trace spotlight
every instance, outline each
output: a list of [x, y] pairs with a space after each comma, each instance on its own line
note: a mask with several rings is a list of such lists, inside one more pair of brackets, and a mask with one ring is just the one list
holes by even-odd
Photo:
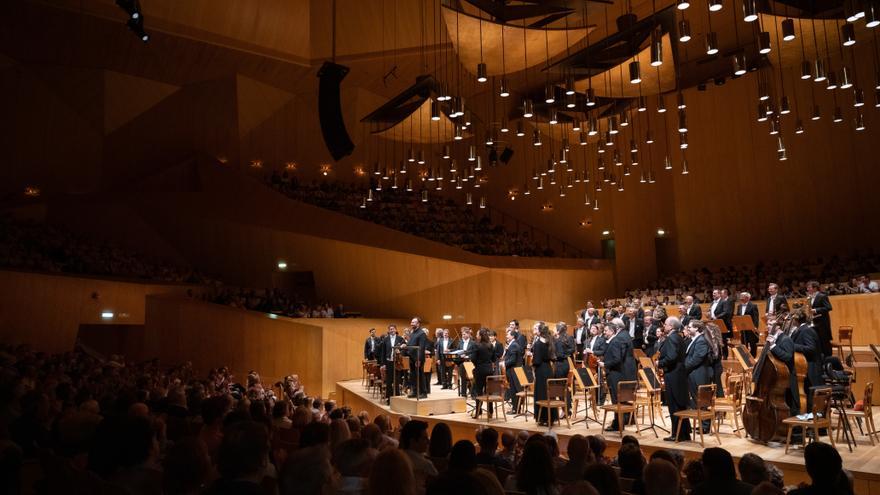
[[733, 70], [735, 76], [740, 76], [745, 75], [747, 71], [745, 55], [744, 53], [739, 53], [733, 56]]
[[716, 12], [722, 10], [723, 6], [722, 4], [722, 0], [709, 0], [708, 7], [711, 12]]
[[660, 66], [663, 64], [662, 51], [662, 37], [659, 30], [654, 30], [652, 33], [652, 38], [650, 56], [651, 54], [651, 61], [650, 65], [654, 67]]
[[505, 98], [509, 96], [510, 95], [508, 86], [506, 78], [502, 78], [500, 82], [500, 87], [499, 96], [503, 98]]
[[440, 119], [440, 113], [439, 104], [437, 101], [433, 100], [431, 102], [431, 120], [434, 121], [439, 121]]
[[810, 62], [806, 60], [803, 60], [801, 66], [802, 64], [802, 70], [801, 79], [806, 80], [811, 79], [812, 75], [812, 68]]
[[630, 80], [631, 84], [638, 84], [642, 82], [640, 71], [640, 65], [639, 61], [633, 61], [629, 63], [629, 68]]
[[565, 95], [568, 96], [574, 96], [575, 94], [575, 88], [574, 77], [569, 75], [566, 79], [566, 86]]
[[756, 0], [743, 0], [743, 18], [745, 22], [755, 22], [758, 18], [756, 4]]
[[795, 33], [794, 22], [792, 18], [787, 18], [782, 21], [783, 41], [791, 41], [795, 39]]
[[713, 31], [707, 33], [706, 38], [706, 51], [707, 55], [713, 55], [718, 53], [718, 49], [717, 34]]
[[126, 24], [129, 29], [136, 35], [145, 43], [149, 41], [150, 36], [145, 32], [144, 27], [143, 16], [139, 15], [137, 18], [133, 17], [128, 20]]
[[766, 31], [763, 31], [758, 34], [759, 53], [764, 54], [768, 54], [771, 50], [770, 33]]
[[534, 114], [534, 110], [532, 101], [528, 99], [523, 99], [523, 118], [531, 118]]
[[550, 104], [555, 103], [555, 86], [548, 82], [545, 86], [545, 103]]
[[687, 19], [684, 19], [679, 22], [678, 26], [679, 36], [679, 41], [683, 43], [688, 42], [691, 38], [691, 33], [690, 24]]
[[594, 88], [588, 88], [586, 92], [585, 93], [585, 102], [586, 106], [591, 107], [596, 105], [595, 97], [595, 93], [593, 89]]
[[485, 63], [481, 62], [477, 64], [477, 81], [481, 83], [485, 83], [488, 79], [487, 78], [487, 67]]
[[687, 0], [678, 0], [676, 1], [677, 5], [677, 9], [680, 10], [685, 10], [689, 8], [691, 3]]
[[853, 85], [852, 81], [850, 77], [850, 72], [845, 65], [841, 67], [841, 77], [839, 83], [839, 88], [844, 89], [849, 89]]
[[851, 46], [856, 43], [854, 25], [850, 23], [845, 23], [841, 28], [842, 42], [844, 46]]
[[880, 23], [880, 14], [876, 1], [868, 1], [864, 6], [865, 17], [866, 27], [871, 28], [877, 27]]

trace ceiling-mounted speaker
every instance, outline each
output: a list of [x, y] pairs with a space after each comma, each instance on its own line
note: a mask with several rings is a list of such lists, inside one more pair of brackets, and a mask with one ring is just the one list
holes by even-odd
[[514, 153], [513, 149], [509, 147], [505, 147], [501, 154], [500, 153], [499, 159], [502, 163], [507, 164], [511, 160]]
[[340, 89], [341, 82], [346, 76], [349, 71], [348, 67], [329, 62], [325, 62], [317, 74], [319, 81], [318, 108], [321, 128], [324, 141], [333, 159], [337, 161], [346, 156], [350, 155], [354, 149], [354, 144], [351, 140], [346, 130], [341, 108]]

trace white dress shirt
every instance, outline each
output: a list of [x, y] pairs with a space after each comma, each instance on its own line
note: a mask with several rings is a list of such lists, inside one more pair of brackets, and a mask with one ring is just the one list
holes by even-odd
[[720, 299], [713, 300], [712, 304], [710, 308], [710, 315], [711, 319], [717, 319], [715, 315], [715, 310], [721, 300]]

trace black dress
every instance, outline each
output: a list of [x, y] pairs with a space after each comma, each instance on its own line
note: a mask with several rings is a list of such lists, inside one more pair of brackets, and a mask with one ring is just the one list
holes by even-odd
[[[535, 379], [534, 386], [534, 400], [536, 404], [538, 401], [547, 399], [547, 380], [553, 377], [553, 369], [551, 365], [551, 359], [550, 348], [548, 343], [539, 339], [533, 344], [532, 351], [532, 364]], [[547, 422], [546, 414], [543, 418], [538, 416], [538, 408], [535, 404], [534, 411], [536, 420], [540, 422]], [[555, 418], [557, 411], [553, 410], [551, 413], [551, 418]]]
[[[471, 360], [474, 365], [474, 385], [473, 396], [485, 395], [486, 387], [487, 377], [493, 374], [494, 352], [494, 346], [488, 343], [476, 343], [470, 353]], [[481, 414], [482, 410], [482, 402], [477, 399], [476, 404], [477, 415]], [[493, 403], [488, 403], [488, 410], [490, 414], [493, 412]]]

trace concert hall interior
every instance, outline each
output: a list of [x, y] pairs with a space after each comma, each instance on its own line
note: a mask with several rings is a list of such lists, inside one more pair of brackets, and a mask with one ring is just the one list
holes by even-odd
[[880, 448], [872, 407], [874, 383], [880, 381], [880, 0], [8, 0], [0, 4], [0, 308], [0, 482], [5, 493], [254, 494], [638, 494], [880, 494]]

